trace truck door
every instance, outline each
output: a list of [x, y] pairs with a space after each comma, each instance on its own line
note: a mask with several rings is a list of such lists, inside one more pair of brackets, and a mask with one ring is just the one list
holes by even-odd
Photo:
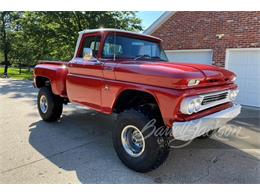
[[76, 57], [72, 60], [70, 62], [68, 66], [68, 73], [66, 85], [67, 89], [68, 96], [70, 101], [84, 105], [92, 108], [97, 110], [101, 110], [101, 91], [103, 84], [103, 75], [102, 71], [103, 69], [103, 65], [94, 60], [89, 60], [83, 59], [83, 52], [84, 48], [91, 48], [93, 52], [93, 57], [97, 57], [99, 50], [101, 36], [98, 32], [94, 34], [85, 34], [82, 38]]

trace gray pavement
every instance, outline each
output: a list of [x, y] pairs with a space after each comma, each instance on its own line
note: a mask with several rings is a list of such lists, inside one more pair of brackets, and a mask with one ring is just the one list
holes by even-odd
[[6, 79], [0, 79], [0, 183], [260, 183], [260, 110], [251, 108], [243, 108], [242, 112], [239, 117], [227, 125], [224, 130], [230, 128], [231, 135], [226, 135], [227, 139], [221, 140], [217, 138], [202, 140], [196, 140], [186, 147], [172, 150], [167, 161], [159, 168], [151, 172], [143, 174], [134, 172], [125, 167], [116, 156], [112, 145], [111, 134], [115, 121], [112, 117], [73, 105], [65, 106], [62, 118], [59, 122], [51, 123], [43, 122], [39, 116], [36, 105], [36, 99], [37, 89], [33, 88], [30, 81], [17, 81]]

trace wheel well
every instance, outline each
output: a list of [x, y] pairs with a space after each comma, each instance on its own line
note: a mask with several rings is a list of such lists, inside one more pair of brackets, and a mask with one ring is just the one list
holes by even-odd
[[35, 80], [35, 83], [38, 88], [40, 88], [46, 86], [50, 86], [50, 80], [49, 79], [45, 77], [37, 76]]
[[127, 91], [122, 92], [118, 98], [115, 105], [113, 110], [115, 113], [119, 113], [125, 110], [126, 109], [141, 106], [139, 105], [151, 104], [156, 105], [159, 109], [159, 107], [156, 100], [154, 96], [146, 92], [134, 90], [125, 90]]
[[146, 110], [146, 112], [153, 112], [153, 114], [156, 114], [163, 123], [163, 119], [160, 110], [159, 106], [154, 96], [149, 93], [141, 91], [133, 90], [125, 90], [127, 91], [122, 92], [118, 98], [114, 107], [113, 111], [114, 113], [118, 113], [122, 112], [127, 109], [133, 108], [137, 108], [138, 107]]
[[[37, 88], [47, 87], [52, 93], [53, 93], [50, 80], [46, 77], [37, 76], [35, 79], [35, 84]], [[53, 94], [58, 98], [61, 98], [62, 99], [64, 104], [65, 104], [69, 103], [69, 99], [64, 97], [62, 97], [58, 95]]]

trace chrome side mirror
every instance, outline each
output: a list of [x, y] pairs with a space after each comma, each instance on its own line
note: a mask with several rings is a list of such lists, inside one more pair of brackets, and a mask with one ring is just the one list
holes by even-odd
[[103, 63], [97, 59], [93, 56], [93, 50], [90, 48], [84, 48], [83, 51], [83, 60], [92, 62], [96, 65], [100, 65]]
[[91, 60], [92, 58], [93, 60], [93, 52], [91, 48], [84, 48], [83, 51], [83, 59], [87, 61]]

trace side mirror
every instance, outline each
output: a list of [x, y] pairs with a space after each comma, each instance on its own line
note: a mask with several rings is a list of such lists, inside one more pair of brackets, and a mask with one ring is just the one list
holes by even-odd
[[84, 48], [83, 51], [83, 59], [88, 61], [92, 59], [93, 59], [93, 52], [91, 48]]

